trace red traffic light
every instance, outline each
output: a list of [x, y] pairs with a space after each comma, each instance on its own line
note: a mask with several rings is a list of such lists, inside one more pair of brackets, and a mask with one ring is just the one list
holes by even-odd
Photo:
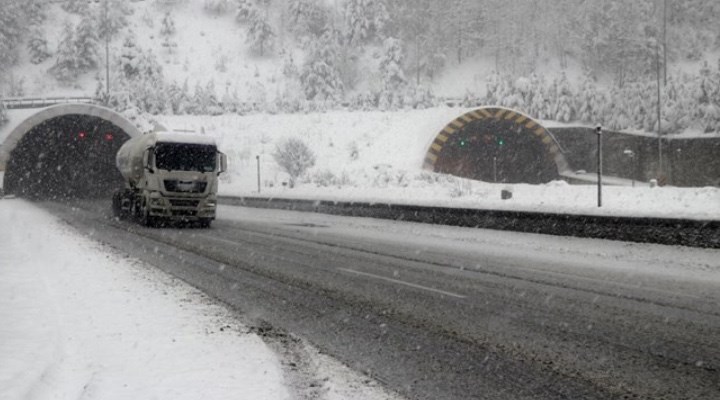
[[104, 138], [106, 141], [111, 141], [115, 138], [114, 137], [113, 133], [109, 132], [107, 133], [105, 133]]
[[79, 139], [85, 139], [87, 135], [86, 132], [82, 131], [80, 132], [79, 132], [77, 136], [78, 136]]

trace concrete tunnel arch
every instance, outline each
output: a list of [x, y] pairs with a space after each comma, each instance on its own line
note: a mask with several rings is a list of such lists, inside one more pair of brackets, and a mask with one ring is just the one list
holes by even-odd
[[426, 152], [423, 168], [427, 170], [477, 180], [492, 182], [539, 184], [559, 179], [569, 168], [561, 145], [549, 131], [539, 123], [526, 115], [511, 109], [493, 106], [479, 108], [461, 115], [446, 125], [434, 138]]
[[3, 189], [4, 193], [36, 198], [91, 197], [102, 197], [122, 182], [120, 176], [115, 167], [115, 154], [120, 145], [130, 138], [142, 134], [134, 124], [123, 116], [108, 108], [91, 104], [60, 104], [42, 109], [28, 117], [12, 129], [0, 148], [0, 170], [4, 171]]

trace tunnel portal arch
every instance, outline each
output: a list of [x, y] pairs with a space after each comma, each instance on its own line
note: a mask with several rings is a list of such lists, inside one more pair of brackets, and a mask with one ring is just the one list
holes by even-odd
[[569, 167], [563, 153], [563, 149], [551, 133], [535, 120], [514, 110], [500, 107], [484, 107], [463, 114], [448, 124], [437, 134], [427, 150], [423, 168], [430, 171], [449, 174], [465, 178], [491, 182], [520, 183], [545, 183], [559, 178]]
[[102, 197], [122, 182], [115, 166], [115, 155], [120, 145], [130, 138], [142, 134], [134, 124], [119, 114], [105, 107], [89, 104], [61, 104], [42, 109], [24, 120], [12, 130], [3, 143], [0, 152], [0, 169], [4, 170], [3, 189], [5, 193], [37, 198], [80, 197]]

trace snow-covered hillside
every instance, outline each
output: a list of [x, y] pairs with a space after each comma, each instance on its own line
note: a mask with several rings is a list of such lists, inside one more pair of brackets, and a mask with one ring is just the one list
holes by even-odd
[[[535, 118], [577, 123], [603, 124], [617, 130], [699, 134], [720, 131], [720, 67], [717, 63], [720, 34], [713, 18], [720, 14], [720, 8], [713, 0], [673, 3], [666, 10], [651, 1], [616, 0], [608, 8], [599, 3], [579, 5], [549, 1], [545, 4], [521, 0], [508, 9], [498, 0], [445, 2], [396, 0], [152, 0], [128, 2], [117, 0], [83, 1], [10, 0], [1, 12], [0, 53], [6, 55], [0, 63], [0, 92], [7, 96], [43, 96], [94, 93], [105, 96], [105, 37], [109, 38], [110, 78], [109, 105], [121, 111], [132, 107], [153, 114], [245, 114], [249, 112], [304, 112], [349, 106], [355, 109], [405, 109], [438, 105], [445, 98], [463, 99], [466, 105], [501, 105], [524, 111]], [[661, 120], [657, 120], [656, 75], [661, 74]], [[660, 25], [663, 33], [662, 49], [657, 48]]]

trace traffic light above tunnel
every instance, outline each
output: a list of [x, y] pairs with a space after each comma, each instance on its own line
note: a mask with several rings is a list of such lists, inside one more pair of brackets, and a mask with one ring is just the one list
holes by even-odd
[[511, 110], [499, 108], [483, 108], [465, 114], [452, 121], [438, 134], [428, 150], [425, 162], [425, 169], [466, 178], [490, 182], [494, 181], [510, 183], [543, 183], [558, 179], [562, 156], [559, 146], [550, 133], [536, 122], [525, 116]]

